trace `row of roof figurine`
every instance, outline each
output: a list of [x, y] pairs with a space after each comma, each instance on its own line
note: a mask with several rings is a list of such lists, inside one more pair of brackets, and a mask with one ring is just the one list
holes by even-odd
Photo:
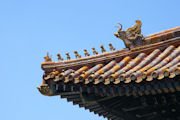
[[[50, 57], [48, 53], [47, 52], [47, 56], [44, 57], [45, 61], [45, 62], [52, 61], [51, 59], [51, 55]], [[80, 56], [79, 53], [76, 51], [74, 51], [74, 52], [76, 59], [79, 58], [81, 58], [81, 54]], [[63, 61], [64, 60], [61, 56], [59, 52], [57, 55], [58, 59], [58, 61]], [[86, 49], [84, 49], [84, 53], [85, 57], [90, 56], [90, 55]], [[115, 49], [111, 43], [108, 44], [111, 51], [114, 51]], [[102, 53], [106, 52], [106, 51], [103, 45], [100, 46], [101, 50]], [[98, 50], [97, 52], [96, 50], [93, 46], [92, 51], [93, 49], [93, 54], [96, 55], [98, 54]], [[68, 60], [72, 59], [71, 58], [69, 54], [69, 52], [66, 53], [67, 59]]]

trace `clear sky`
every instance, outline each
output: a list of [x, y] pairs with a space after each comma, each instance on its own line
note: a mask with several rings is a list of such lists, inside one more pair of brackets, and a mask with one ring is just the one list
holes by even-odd
[[125, 30], [135, 24], [135, 19], [139, 19], [143, 22], [142, 29], [142, 33], [146, 35], [178, 26], [180, 26], [180, 8], [179, 10], [180, 0], [88, 0], [26, 0], [0, 0], [0, 80], [1, 81], [0, 88], [0, 119], [3, 120], [78, 120], [103, 120], [104, 118], [89, 112], [89, 111], [69, 103], [64, 99], [60, 99], [60, 96], [49, 97], [41, 95], [35, 87], [42, 84], [42, 76], [43, 72], [41, 69], [41, 63], [45, 60], [42, 58], [46, 55], [47, 51], [53, 56], [53, 60], [57, 61], [56, 54], [59, 52], [65, 59], [65, 52], [69, 52], [72, 57], [74, 58], [73, 51], [77, 50], [82, 56], [84, 47], [92, 54], [91, 48], [94, 47], [99, 51], [99, 47], [102, 43], [108, 51], [108, 43], [112, 43], [118, 50], [125, 46], [121, 40], [114, 37], [113, 33], [117, 31], [115, 27], [116, 23], [120, 22]]

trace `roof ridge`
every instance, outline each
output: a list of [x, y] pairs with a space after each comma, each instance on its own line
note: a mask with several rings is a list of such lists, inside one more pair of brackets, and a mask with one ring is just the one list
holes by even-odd
[[50, 62], [52, 61], [47, 62], [43, 62], [41, 65], [41, 66], [43, 70], [47, 70], [47, 69], [52, 71], [52, 70], [56, 68], [57, 69], [66, 69], [79, 66], [85, 65], [89, 64], [88, 65], [96, 63], [97, 64], [103, 62], [101, 61], [106, 62], [110, 61], [114, 59], [122, 59], [124, 57], [129, 55], [133, 57], [134, 56], [139, 53], [143, 52], [145, 53], [149, 53], [153, 51], [153, 50], [158, 48], [159, 49], [164, 49], [168, 46], [170, 45], [174, 45], [176, 46], [180, 44], [180, 37], [178, 37], [165, 41], [148, 45], [140, 47], [135, 48], [130, 50], [126, 49], [123, 49], [106, 53], [107, 54], [102, 54], [90, 56], [83, 58], [76, 59], [72, 60], [68, 60], [55, 62]]

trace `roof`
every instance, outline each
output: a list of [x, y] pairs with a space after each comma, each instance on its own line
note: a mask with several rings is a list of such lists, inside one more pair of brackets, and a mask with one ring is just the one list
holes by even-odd
[[[75, 84], [81, 83], [88, 84], [92, 83], [96, 85], [102, 83], [106, 85], [111, 84], [117, 84], [122, 83], [127, 84], [133, 82], [139, 83], [144, 80], [151, 81], [155, 78], [160, 80], [166, 77], [172, 78], [179, 74], [180, 67], [180, 45], [179, 47], [180, 42], [180, 38], [176, 37], [160, 44], [154, 45], [145, 47], [141, 49], [129, 50], [125, 49], [106, 53], [99, 55], [91, 56], [86, 58], [82, 58], [77, 60], [71, 60], [62, 62], [58, 62], [42, 63], [42, 68], [46, 71], [47, 69], [47, 74], [44, 75], [44, 79], [46, 80], [50, 78], [56, 78], [56, 80], [64, 81], [64, 83], [72, 82]], [[48, 72], [48, 70], [52, 70], [54, 72]]]
[[[159, 110], [166, 110], [165, 103], [161, 102], [164, 100], [169, 101], [176, 101], [171, 103], [166, 104], [171, 111], [172, 116], [178, 116], [172, 111], [180, 109], [176, 99], [180, 98], [179, 94], [180, 88], [179, 78], [180, 72], [180, 27], [174, 28], [157, 33], [144, 37], [144, 39], [146, 44], [140, 46], [128, 49], [128, 48], [106, 52], [96, 55], [88, 56], [76, 59], [60, 61], [51, 61], [47, 54], [46, 60], [47, 58], [48, 60], [42, 63], [41, 67], [44, 71], [43, 78], [43, 82], [42, 86], [38, 87], [39, 91], [44, 95], [50, 96], [59, 95], [63, 98], [67, 98], [67, 100], [79, 105], [80, 106], [95, 112], [93, 113], [98, 114], [113, 120], [126, 120], [130, 119], [141, 120], [152, 118], [160, 119], [161, 117], [168, 118], [169, 116], [158, 114]], [[157, 101], [159, 102], [157, 106]]]

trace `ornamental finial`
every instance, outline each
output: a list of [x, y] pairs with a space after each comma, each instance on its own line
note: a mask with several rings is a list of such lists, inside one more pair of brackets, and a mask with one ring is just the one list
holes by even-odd
[[115, 49], [111, 43], [109, 43], [109, 47], [111, 51], [115, 51]]
[[81, 54], [80, 56], [77, 51], [74, 51], [74, 52], [76, 59], [79, 58], [81, 58]]
[[59, 61], [63, 61], [63, 59], [60, 54], [60, 53], [57, 54], [58, 60]]
[[47, 54], [44, 58], [46, 63], [47, 62], [52, 61], [51, 57], [53, 56], [49, 56], [49, 55], [48, 51]]
[[102, 53], [106, 52], [106, 51], [103, 45], [100, 46], [101, 50]]
[[93, 54], [96, 55], [99, 53], [95, 50], [94, 46], [92, 49], [93, 50]]
[[69, 52], [66, 53], [67, 59], [68, 60], [72, 59], [71, 58], [69, 54]]
[[127, 29], [126, 31], [122, 31], [122, 26], [119, 22], [118, 25], [119, 23], [120, 27], [119, 26], [115, 26], [119, 28], [118, 32], [113, 34], [115, 35], [115, 36], [123, 40], [127, 48], [131, 48], [129, 49], [134, 48], [140, 46], [145, 45], [145, 41], [143, 35], [141, 34], [141, 30], [142, 22], [140, 20], [136, 20], [136, 24], [132, 27]]
[[90, 54], [86, 51], [88, 50], [84, 49], [84, 55], [86, 56], [90, 56]]

